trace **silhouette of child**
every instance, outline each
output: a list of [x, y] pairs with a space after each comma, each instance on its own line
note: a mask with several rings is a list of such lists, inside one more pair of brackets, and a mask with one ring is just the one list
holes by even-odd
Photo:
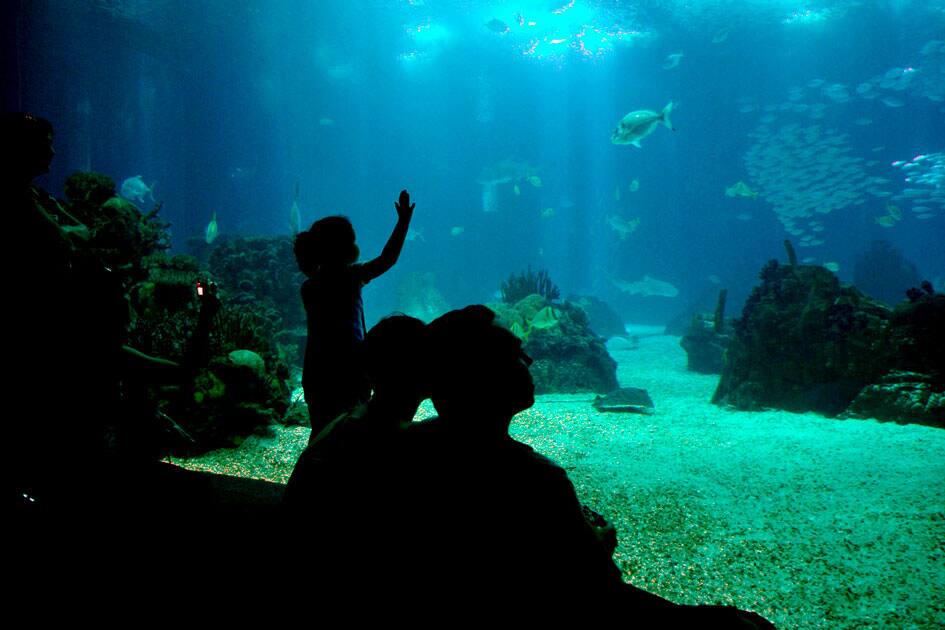
[[294, 251], [299, 268], [307, 277], [301, 288], [302, 301], [306, 310], [308, 335], [304, 361], [302, 382], [312, 427], [310, 441], [338, 415], [367, 400], [370, 390], [361, 355], [365, 329], [361, 291], [365, 284], [389, 270], [397, 262], [405, 240], [415, 204], [411, 204], [408, 191], [403, 190], [395, 204], [398, 220], [379, 257], [363, 263], [358, 263], [359, 252], [353, 227], [345, 216], [329, 216], [315, 221], [309, 230], [297, 234]]

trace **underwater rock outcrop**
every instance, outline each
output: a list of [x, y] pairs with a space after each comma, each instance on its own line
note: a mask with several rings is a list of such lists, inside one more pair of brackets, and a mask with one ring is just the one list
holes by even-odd
[[596, 297], [588, 295], [573, 295], [568, 298], [569, 302], [581, 308], [587, 316], [591, 329], [600, 336], [607, 338], [627, 335], [626, 327], [623, 320], [612, 307], [602, 300]]
[[930, 283], [923, 281], [921, 289], [913, 288], [908, 291], [909, 300], [900, 304], [892, 311], [885, 334], [885, 343], [895, 351], [890, 353], [886, 372], [878, 381], [864, 388], [844, 413], [842, 417], [876, 418], [882, 420], [922, 423], [945, 428], [945, 294], [935, 292]]
[[181, 401], [171, 407], [172, 415], [195, 440], [194, 444], [182, 446], [174, 450], [175, 454], [191, 454], [213, 449], [238, 445], [249, 435], [268, 431], [269, 426], [280, 421], [288, 407], [288, 393], [284, 383], [285, 374], [272, 374], [259, 354], [250, 350], [240, 349], [214, 358], [208, 367], [200, 371], [195, 381], [191, 400]]
[[821, 266], [781, 265], [772, 259], [760, 273], [762, 283], [753, 290], [734, 326], [734, 338], [729, 346], [724, 370], [712, 401], [745, 410], [776, 408], [799, 412], [814, 411], [833, 416], [841, 413], [865, 386], [878, 380], [888, 362], [889, 350], [883, 339], [889, 310], [852, 287], [841, 286], [834, 274]]
[[405, 275], [396, 288], [397, 307], [398, 311], [417, 318], [425, 322], [429, 322], [450, 310], [450, 306], [436, 286], [436, 274], [432, 272], [412, 272]]
[[724, 358], [725, 350], [731, 342], [732, 325], [730, 321], [726, 321], [724, 313], [728, 290], [722, 289], [719, 293], [715, 312], [711, 315], [699, 314], [693, 316], [689, 328], [679, 343], [687, 353], [687, 366], [689, 370], [705, 374], [721, 374], [724, 368]]
[[918, 422], [945, 427], [945, 295], [936, 293], [927, 282], [922, 289], [909, 290], [910, 300], [892, 310], [851, 286], [841, 285], [832, 272], [820, 266], [780, 265], [772, 259], [761, 272], [762, 283], [754, 289], [734, 327], [734, 337], [727, 351], [725, 367], [712, 401], [745, 410], [775, 408], [799, 412], [814, 411], [830, 416], [874, 418], [902, 422]]
[[181, 362], [194, 371], [192, 379], [173, 391], [155, 391], [151, 404], [173, 419], [194, 441], [168, 444], [174, 454], [192, 454], [236, 444], [249, 435], [262, 430], [280, 419], [287, 409], [289, 396], [286, 384], [289, 368], [276, 341], [276, 330], [271, 321], [256, 313], [252, 304], [238, 304], [229, 299], [229, 293], [220, 288], [221, 307], [212, 321], [209, 331], [207, 363], [200, 365], [189, 365], [189, 349], [201, 308], [200, 300], [195, 291], [196, 279], [208, 279], [208, 272], [191, 256], [181, 255], [170, 257], [158, 255], [148, 258], [148, 278], [137, 285], [132, 293], [132, 303], [137, 314], [136, 322], [129, 334], [129, 344], [147, 354]]
[[90, 236], [88, 247], [100, 261], [120, 277], [127, 290], [148, 276], [148, 258], [170, 248], [169, 224], [157, 217], [161, 207], [158, 203], [146, 214], [131, 202], [116, 195], [115, 184], [111, 178], [95, 172], [75, 172], [67, 179], [64, 186], [69, 212], [89, 228]]
[[523, 348], [533, 360], [531, 368], [536, 393], [563, 393], [584, 392], [607, 393], [617, 389], [616, 363], [606, 350], [605, 340], [593, 331], [583, 310], [571, 302], [553, 303], [541, 295], [532, 294], [513, 304], [495, 303], [487, 305], [496, 312], [498, 321], [523, 340]]
[[932, 376], [917, 373], [892, 371], [881, 378], [880, 382], [866, 386], [840, 416], [842, 418], [874, 418], [887, 421], [920, 423], [945, 428], [945, 392]]
[[226, 292], [228, 303], [247, 307], [269, 327], [278, 338], [278, 348], [286, 360], [292, 364], [301, 365], [303, 356], [306, 325], [305, 315], [299, 295], [299, 289], [304, 279], [298, 268], [294, 255], [292, 238], [288, 236], [235, 238], [219, 243], [212, 251], [209, 257], [209, 268], [222, 290]]

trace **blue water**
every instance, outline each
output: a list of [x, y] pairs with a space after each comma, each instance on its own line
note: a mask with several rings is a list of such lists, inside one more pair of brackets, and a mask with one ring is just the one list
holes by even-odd
[[[932, 282], [945, 278], [945, 183], [933, 164], [945, 149], [945, 5], [941, 0], [881, 2], [622, 2], [556, 1], [480, 2], [400, 1], [22, 2], [15, 22], [6, 24], [4, 108], [36, 111], [57, 127], [55, 163], [40, 184], [56, 194], [71, 171], [93, 169], [120, 181], [138, 174], [150, 184], [173, 231], [175, 252], [189, 252], [188, 239], [201, 239], [214, 211], [223, 237], [287, 233], [296, 184], [304, 223], [334, 212], [352, 217], [364, 255], [378, 254], [395, 220], [393, 202], [401, 188], [409, 188], [417, 204], [412, 236], [397, 267], [365, 293], [369, 321], [399, 307], [398, 286], [413, 273], [434, 271], [433, 283], [451, 306], [491, 300], [503, 279], [528, 267], [547, 269], [564, 294], [591, 293], [611, 302], [628, 322], [662, 323], [724, 285], [737, 312], [767, 259], [784, 259], [783, 239], [792, 239], [800, 257], [814, 264], [837, 263], [841, 279], [851, 281], [855, 259], [877, 238], [891, 242]], [[611, 144], [610, 135], [625, 113], [644, 109], [657, 111], [673, 101], [672, 131], [660, 125], [636, 147]], [[679, 295], [640, 295], [620, 289], [649, 277], [674, 285]], [[484, 183], [502, 162], [518, 164], [503, 182]], [[724, 190], [742, 180], [758, 198], [727, 197]], [[926, 182], [907, 182], [907, 165], [920, 155], [934, 156], [911, 166]], [[612, 226], [614, 217], [639, 223], [623, 237]]]

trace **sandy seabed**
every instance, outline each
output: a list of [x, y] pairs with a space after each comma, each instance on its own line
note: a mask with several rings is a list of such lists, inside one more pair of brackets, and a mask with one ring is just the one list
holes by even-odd
[[[594, 395], [540, 395], [533, 407], [515, 418], [512, 434], [566, 467], [581, 499], [616, 525], [620, 543], [614, 556], [628, 582], [680, 603], [727, 603], [759, 612], [781, 628], [945, 628], [945, 430], [916, 425], [825, 418], [815, 414], [731, 411], [708, 403], [719, 377], [688, 373], [678, 337], [659, 335], [659, 329], [637, 328], [638, 348], [616, 338], [607, 346], [617, 362], [620, 385], [647, 388], [657, 408], [653, 416], [598, 413], [589, 404]], [[175, 463], [191, 468], [285, 482], [308, 437], [307, 428], [280, 428], [274, 437], [248, 439], [241, 447]], [[433, 413], [428, 401], [417, 414], [420, 419]]]

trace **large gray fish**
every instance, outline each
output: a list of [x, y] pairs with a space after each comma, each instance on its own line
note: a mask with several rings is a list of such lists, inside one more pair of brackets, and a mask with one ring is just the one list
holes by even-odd
[[651, 133], [659, 123], [674, 131], [670, 118], [674, 104], [670, 102], [659, 113], [648, 110], [639, 110], [629, 113], [621, 119], [611, 138], [612, 144], [625, 145], [629, 144], [640, 148], [640, 141]]
[[120, 188], [120, 196], [124, 198], [139, 204], [144, 204], [148, 197], [154, 202], [153, 192], [154, 183], [149, 187], [144, 181], [141, 174], [124, 180]]

